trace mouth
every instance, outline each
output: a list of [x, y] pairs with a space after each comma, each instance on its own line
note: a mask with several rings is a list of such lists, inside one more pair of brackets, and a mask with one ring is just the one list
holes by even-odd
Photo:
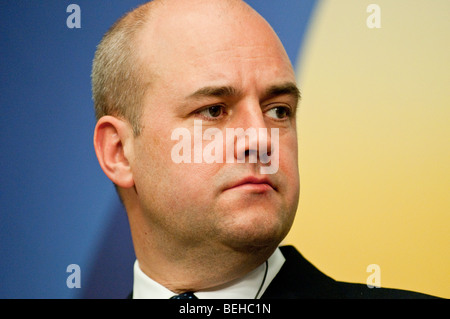
[[277, 190], [273, 184], [269, 179], [265, 178], [259, 178], [254, 176], [250, 176], [242, 179], [236, 182], [232, 183], [227, 187], [226, 186], [225, 191], [232, 190], [237, 190], [248, 191], [258, 193], [262, 193], [267, 192], [273, 190]]

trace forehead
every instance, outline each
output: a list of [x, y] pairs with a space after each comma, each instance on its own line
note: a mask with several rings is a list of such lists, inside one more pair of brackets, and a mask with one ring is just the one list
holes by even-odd
[[236, 8], [225, 11], [223, 7], [215, 7], [211, 5], [198, 8], [176, 8], [167, 15], [166, 12], [159, 12], [151, 17], [150, 21], [140, 34], [141, 61], [145, 64], [155, 80], [152, 86], [177, 86], [177, 91], [186, 90], [183, 94], [206, 85], [232, 85], [244, 90], [246, 86], [269, 86], [274, 83], [262, 83], [266, 81], [284, 82], [296, 80], [288, 57], [281, 43], [275, 33], [265, 20], [255, 12], [249, 9]]

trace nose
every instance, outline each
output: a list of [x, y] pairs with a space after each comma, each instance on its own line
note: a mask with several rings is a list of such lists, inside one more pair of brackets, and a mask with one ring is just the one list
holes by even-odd
[[[238, 163], [243, 163], [247, 162], [252, 163], [257, 163], [259, 161], [266, 163], [268, 162], [264, 160], [271, 155], [270, 154], [272, 147], [271, 138], [266, 125], [264, 114], [258, 101], [246, 101], [237, 106], [232, 122], [232, 128], [227, 128], [226, 136], [227, 138], [227, 144], [231, 142], [234, 147], [233, 154], [233, 159]], [[228, 139], [233, 139], [230, 142]], [[227, 152], [228, 157], [229, 152]]]

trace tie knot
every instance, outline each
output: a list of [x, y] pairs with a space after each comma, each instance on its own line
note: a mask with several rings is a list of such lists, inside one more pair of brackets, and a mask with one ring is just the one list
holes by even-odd
[[194, 294], [193, 292], [187, 292], [177, 295], [174, 296], [169, 299], [198, 299]]

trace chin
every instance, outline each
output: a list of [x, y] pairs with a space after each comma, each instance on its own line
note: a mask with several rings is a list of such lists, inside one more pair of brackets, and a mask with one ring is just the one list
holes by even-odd
[[253, 211], [240, 212], [240, 214], [227, 223], [222, 223], [222, 228], [223, 240], [227, 245], [235, 250], [248, 252], [253, 250], [270, 249], [277, 247], [287, 234], [292, 225], [293, 218], [286, 218], [286, 214], [276, 214], [262, 210], [257, 210]]

